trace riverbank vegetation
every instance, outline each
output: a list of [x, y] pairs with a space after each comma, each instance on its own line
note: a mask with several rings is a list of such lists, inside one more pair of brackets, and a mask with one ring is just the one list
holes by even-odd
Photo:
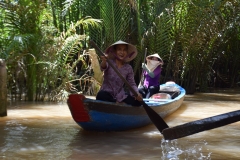
[[88, 40], [93, 40], [103, 50], [117, 40], [124, 40], [137, 46], [138, 54], [132, 64], [137, 84], [141, 75], [141, 64], [144, 58], [144, 49], [148, 48], [148, 54], [158, 53], [164, 61], [161, 83], [172, 80], [184, 87], [189, 95], [197, 92], [208, 92], [215, 88], [234, 88], [239, 86], [240, 80], [240, 2], [236, 0], [150, 0], [53, 0], [49, 1], [43, 0], [2, 0], [0, 4], [0, 58], [6, 60], [8, 76], [8, 93], [11, 99], [20, 99], [32, 101], [57, 101], [65, 99], [69, 93], [79, 92], [89, 95], [95, 95], [101, 84], [101, 74], [98, 63], [98, 53], [93, 52]]

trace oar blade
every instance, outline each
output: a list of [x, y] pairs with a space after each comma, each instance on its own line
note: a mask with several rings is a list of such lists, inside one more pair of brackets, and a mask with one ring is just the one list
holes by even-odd
[[163, 130], [167, 128], [169, 128], [169, 127], [166, 123], [161, 117], [159, 114], [158, 114], [143, 101], [142, 100], [142, 104], [146, 112], [153, 123], [160, 132], [161, 134]]
[[171, 140], [180, 138], [195, 134], [200, 132], [216, 128], [233, 123], [239, 121], [240, 121], [240, 110], [236, 111], [235, 111], [219, 115], [203, 119], [191, 122], [185, 124], [170, 128], [164, 129], [162, 134], [163, 134], [165, 140]]

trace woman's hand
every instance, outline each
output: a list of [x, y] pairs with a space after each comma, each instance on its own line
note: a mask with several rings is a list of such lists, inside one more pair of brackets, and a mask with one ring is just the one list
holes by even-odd
[[107, 56], [100, 56], [102, 62], [101, 63], [101, 68], [105, 69], [107, 66]]
[[143, 101], [142, 95], [139, 93], [137, 94], [139, 95], [134, 98], [139, 101]]
[[142, 68], [146, 70], [147, 68], [145, 63], [142, 63]]
[[107, 59], [107, 56], [100, 56], [101, 60], [101, 61], [106, 63]]

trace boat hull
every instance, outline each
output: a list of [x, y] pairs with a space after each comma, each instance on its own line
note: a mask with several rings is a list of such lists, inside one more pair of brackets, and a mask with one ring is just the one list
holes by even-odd
[[[73, 118], [75, 122], [85, 130], [102, 131], [122, 131], [141, 127], [152, 123], [144, 108], [142, 106], [136, 107], [128, 105], [125, 105], [117, 103], [108, 102], [85, 98], [85, 96], [81, 94], [70, 94], [68, 100], [68, 105], [71, 112]], [[177, 110], [181, 105], [184, 99], [185, 94], [185, 90], [176, 84], [180, 91], [180, 94], [176, 98], [169, 100], [164, 101], [166, 102], [160, 102], [150, 101], [146, 102], [149, 106], [163, 118], [167, 116]]]

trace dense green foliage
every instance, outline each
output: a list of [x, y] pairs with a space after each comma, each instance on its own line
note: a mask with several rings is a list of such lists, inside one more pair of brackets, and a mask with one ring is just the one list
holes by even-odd
[[131, 43], [137, 46], [139, 54], [131, 64], [134, 69], [136, 81], [138, 84], [141, 72], [140, 66], [144, 58], [144, 49], [148, 49], [148, 54], [158, 53], [164, 61], [162, 76], [159, 82], [163, 83], [169, 80], [173, 80], [183, 86], [189, 94], [198, 91], [206, 92], [215, 87], [235, 87], [239, 85], [240, 79], [240, 56], [239, 52], [240, 42], [240, 2], [236, 0], [160, 0], [56, 0], [49, 1], [41, 0], [21, 0], [17, 1], [9, 0], [2, 0], [0, 4], [0, 58], [6, 59], [8, 72], [8, 87], [10, 96], [18, 92], [22, 100], [21, 94], [26, 93], [25, 98], [30, 101], [35, 100], [58, 100], [65, 97], [70, 92], [81, 92], [94, 95], [91, 83], [95, 83], [91, 62], [91, 58], [88, 53], [90, 39], [94, 40], [103, 51], [109, 45], [120, 39]]

